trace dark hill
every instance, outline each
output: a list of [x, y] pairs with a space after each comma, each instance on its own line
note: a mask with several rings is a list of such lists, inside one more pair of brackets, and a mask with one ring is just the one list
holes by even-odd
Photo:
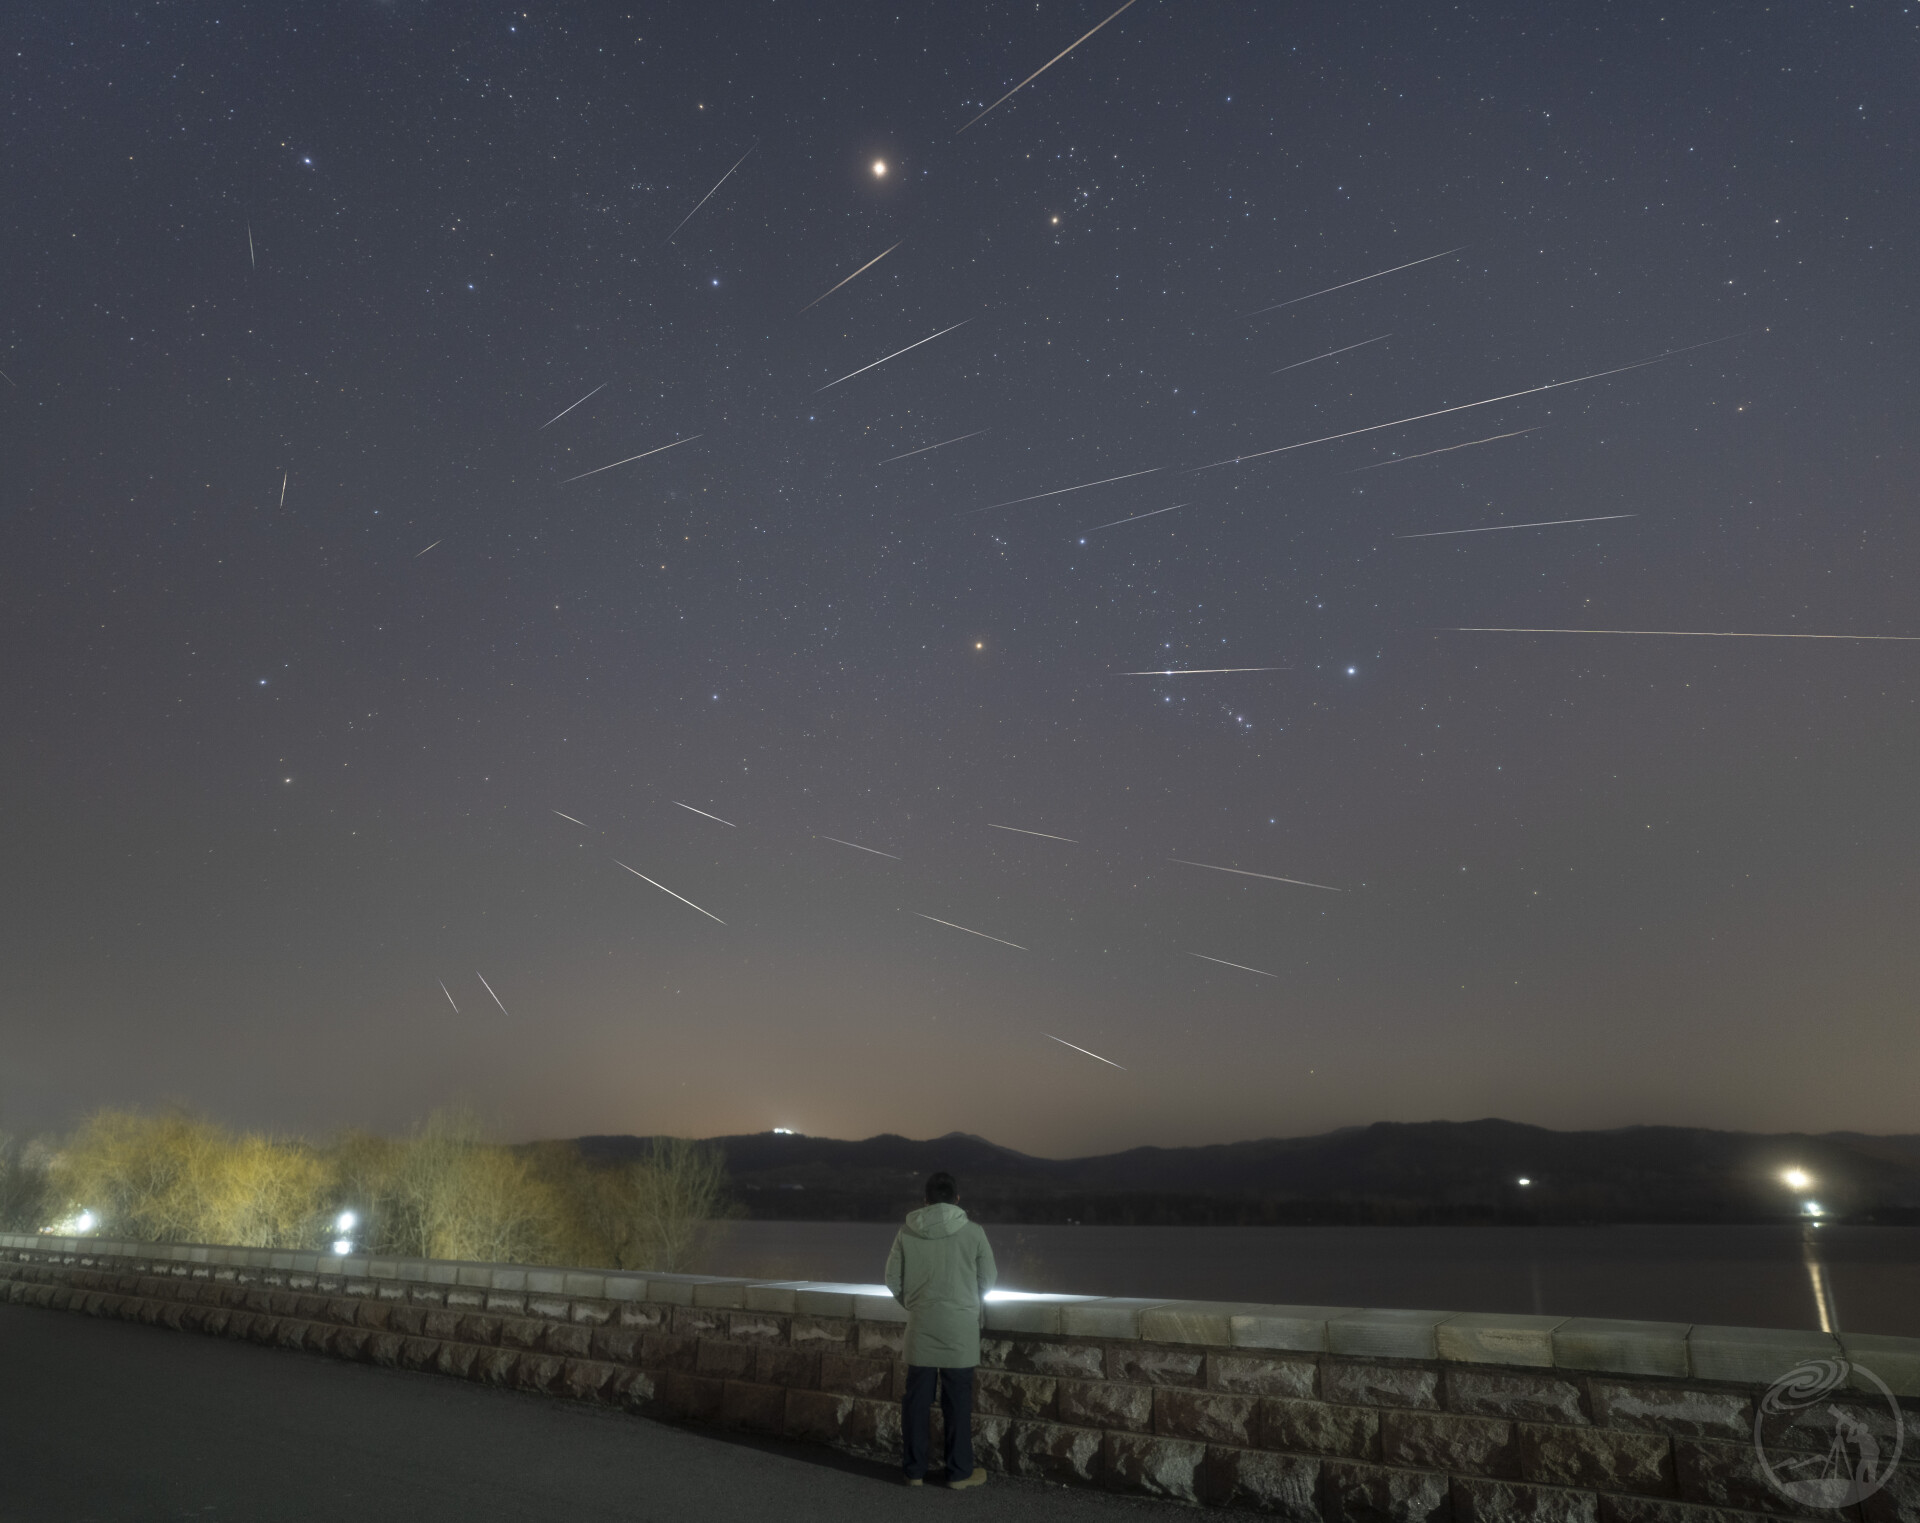
[[[1802, 1201], [1779, 1178], [1787, 1167], [1803, 1168], [1816, 1182], [1808, 1193], [1833, 1219], [1920, 1221], [1920, 1138], [1847, 1134], [1746, 1134], [1669, 1126], [1571, 1133], [1491, 1119], [1473, 1122], [1381, 1123], [1314, 1136], [1181, 1148], [1145, 1148], [1069, 1161], [1035, 1158], [960, 1132], [922, 1142], [889, 1134], [853, 1141], [770, 1133], [712, 1139], [726, 1153], [735, 1194], [750, 1216], [777, 1219], [890, 1220], [916, 1203], [926, 1174], [944, 1168], [960, 1176], [970, 1209], [989, 1221], [1154, 1223], [1719, 1222], [1779, 1220], [1799, 1215]], [[632, 1137], [583, 1137], [578, 1145], [593, 1157], [635, 1156], [649, 1143]]]

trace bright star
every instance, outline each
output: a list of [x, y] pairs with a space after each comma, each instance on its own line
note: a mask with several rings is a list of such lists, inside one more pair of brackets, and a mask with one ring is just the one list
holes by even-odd
[[888, 167], [884, 161], [880, 160], [875, 160], [872, 166], [872, 171], [876, 178], [884, 178], [888, 171]]
[[1357, 668], [1351, 666], [1347, 668], [1347, 674], [1351, 676], [1357, 674]]

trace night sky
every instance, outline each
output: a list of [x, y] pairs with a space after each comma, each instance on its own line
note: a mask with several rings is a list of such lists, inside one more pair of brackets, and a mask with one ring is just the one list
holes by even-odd
[[17, 5], [6, 25], [0, 299], [0, 875], [0, 1127], [62, 1127], [95, 1106], [185, 1104], [249, 1127], [401, 1127], [448, 1100], [472, 1101], [507, 1134], [966, 1131], [1048, 1154], [1292, 1134], [1387, 1118], [1912, 1131], [1920, 971], [1920, 643], [1458, 631], [1473, 627], [1916, 636], [1917, 9], [1899, 4], [1435, 7], [1141, 0], [964, 132], [961, 127], [1112, 10], [1090, 4], [224, 5], [209, 3]]

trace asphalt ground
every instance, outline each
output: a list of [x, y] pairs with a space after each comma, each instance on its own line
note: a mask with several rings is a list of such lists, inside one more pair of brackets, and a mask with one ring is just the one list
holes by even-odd
[[827, 1523], [929, 1517], [943, 1520], [1171, 1523], [1194, 1512], [1178, 1505], [994, 1476], [981, 1488], [951, 1494], [935, 1483], [909, 1490], [896, 1471], [811, 1445], [755, 1440], [657, 1422], [606, 1408], [507, 1391], [435, 1375], [387, 1369], [53, 1310], [0, 1304], [0, 1523], [174, 1523], [174, 1519], [256, 1523], [483, 1523], [553, 1519], [576, 1523]]

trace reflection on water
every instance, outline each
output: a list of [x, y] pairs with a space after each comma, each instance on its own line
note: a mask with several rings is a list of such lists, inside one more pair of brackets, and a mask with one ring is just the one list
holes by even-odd
[[[994, 1226], [987, 1227], [1008, 1288], [1096, 1294], [1324, 1305], [1498, 1311], [1867, 1332], [1920, 1336], [1920, 1228], [1839, 1226], [1454, 1228]], [[894, 1228], [883, 1223], [731, 1222], [718, 1231], [700, 1266], [705, 1272], [761, 1278], [870, 1282], [879, 1280]]]

